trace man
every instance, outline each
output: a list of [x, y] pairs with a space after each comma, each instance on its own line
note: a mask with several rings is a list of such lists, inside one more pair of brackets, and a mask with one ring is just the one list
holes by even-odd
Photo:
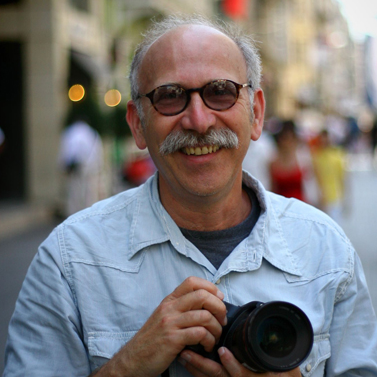
[[101, 196], [101, 172], [103, 160], [103, 147], [101, 138], [97, 131], [88, 124], [84, 116], [77, 116], [69, 126], [65, 128], [62, 134], [59, 157], [59, 164], [62, 170], [66, 173], [67, 189], [64, 211], [64, 215], [69, 216], [93, 204], [99, 200]]
[[377, 331], [376, 320], [358, 257], [341, 229], [324, 214], [296, 200], [289, 200], [267, 192], [258, 181], [242, 171], [241, 166], [251, 139], [256, 142], [262, 131], [265, 102], [259, 84], [260, 74], [259, 58], [253, 44], [248, 40], [198, 18], [180, 19], [174, 17], [157, 24], [137, 50], [131, 69], [132, 100], [128, 105], [127, 119], [139, 149], [148, 148], [158, 170], [157, 174], [140, 187], [120, 194], [73, 216], [58, 227], [42, 245], [28, 273], [10, 325], [5, 376], [84, 376], [92, 372], [92, 376], [257, 376], [241, 364], [227, 348], [219, 347], [220, 363], [185, 349], [187, 345], [201, 344], [207, 352], [214, 348], [227, 321], [225, 301], [238, 305], [253, 301], [285, 300], [299, 306], [309, 316], [315, 334], [313, 350], [302, 365], [280, 375], [285, 376], [319, 376], [352, 375], [377, 376]]

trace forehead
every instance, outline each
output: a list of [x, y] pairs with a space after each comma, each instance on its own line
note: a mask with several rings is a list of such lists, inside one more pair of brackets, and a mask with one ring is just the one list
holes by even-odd
[[140, 88], [146, 90], [150, 90], [159, 85], [176, 82], [185, 85], [202, 85], [214, 79], [224, 78], [231, 79], [238, 82], [246, 80], [246, 64], [243, 56], [238, 46], [228, 37], [217, 30], [207, 26], [191, 25], [184, 25], [168, 32], [161, 37], [150, 47], [143, 60], [140, 71]]

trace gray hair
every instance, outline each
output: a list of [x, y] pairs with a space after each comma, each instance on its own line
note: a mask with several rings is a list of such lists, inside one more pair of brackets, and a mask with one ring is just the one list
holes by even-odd
[[131, 88], [131, 95], [136, 107], [142, 123], [144, 118], [143, 112], [139, 95], [139, 84], [138, 80], [140, 67], [145, 56], [150, 47], [162, 36], [169, 31], [184, 25], [198, 25], [211, 27], [219, 31], [228, 37], [238, 46], [244, 57], [247, 68], [247, 80], [253, 86], [249, 91], [250, 99], [250, 103], [253, 104], [253, 98], [254, 90], [260, 87], [261, 75], [261, 62], [259, 53], [255, 42], [251, 37], [246, 35], [236, 26], [219, 20], [213, 21], [202, 16], [198, 15], [188, 15], [184, 16], [178, 15], [171, 15], [161, 21], [154, 21], [151, 27], [144, 35], [144, 40], [137, 46], [133, 60], [131, 64], [130, 72], [129, 76]]

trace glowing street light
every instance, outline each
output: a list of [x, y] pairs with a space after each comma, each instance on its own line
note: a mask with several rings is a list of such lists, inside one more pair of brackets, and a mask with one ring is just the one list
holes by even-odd
[[85, 94], [85, 90], [83, 86], [79, 84], [74, 84], [69, 90], [68, 95], [71, 101], [76, 102], [82, 100]]
[[105, 95], [104, 100], [107, 106], [112, 107], [118, 106], [121, 101], [121, 94], [118, 90], [114, 89], [112, 89], [108, 91], [107, 92]]

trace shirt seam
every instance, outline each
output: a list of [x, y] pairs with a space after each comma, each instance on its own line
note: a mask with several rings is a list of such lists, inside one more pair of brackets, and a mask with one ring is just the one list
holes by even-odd
[[67, 282], [71, 290], [74, 302], [74, 304], [78, 312], [79, 312], [77, 295], [74, 286], [73, 279], [69, 265], [67, 248], [66, 247], [64, 233], [65, 225], [63, 222], [61, 225], [57, 227], [58, 233], [58, 239], [60, 251], [61, 256], [63, 264], [62, 265]]
[[139, 271], [141, 263], [143, 258], [141, 258], [139, 263], [134, 266], [136, 267], [132, 268], [123, 268], [117, 265], [111, 263], [94, 261], [90, 260], [82, 259], [73, 259], [69, 262], [72, 263], [83, 264], [100, 267], [105, 267], [114, 269], [119, 271], [131, 273], [136, 273]]
[[350, 242], [346, 235], [343, 233], [335, 226], [330, 222], [326, 222], [315, 219], [313, 217], [305, 216], [301, 215], [301, 214], [289, 212], [285, 212], [283, 216], [288, 218], [299, 219], [308, 221], [312, 223], [319, 224], [325, 226], [329, 228], [333, 231], [337, 233], [348, 246], [349, 247]]
[[349, 243], [348, 246], [348, 256], [349, 270], [345, 272], [348, 274], [348, 278], [341, 284], [339, 286], [337, 294], [335, 295], [334, 304], [335, 304], [341, 300], [347, 289], [350, 285], [354, 277], [355, 263], [355, 258], [353, 253], [353, 249]]
[[138, 193], [136, 193], [136, 194], [126, 200], [124, 203], [113, 206], [112, 206], [106, 210], [103, 210], [93, 211], [89, 213], [85, 213], [79, 216], [73, 215], [73, 217], [68, 218], [64, 223], [68, 225], [74, 224], [83, 220], [94, 217], [99, 216], [106, 216], [125, 208], [130, 205], [133, 201], [137, 200]]

